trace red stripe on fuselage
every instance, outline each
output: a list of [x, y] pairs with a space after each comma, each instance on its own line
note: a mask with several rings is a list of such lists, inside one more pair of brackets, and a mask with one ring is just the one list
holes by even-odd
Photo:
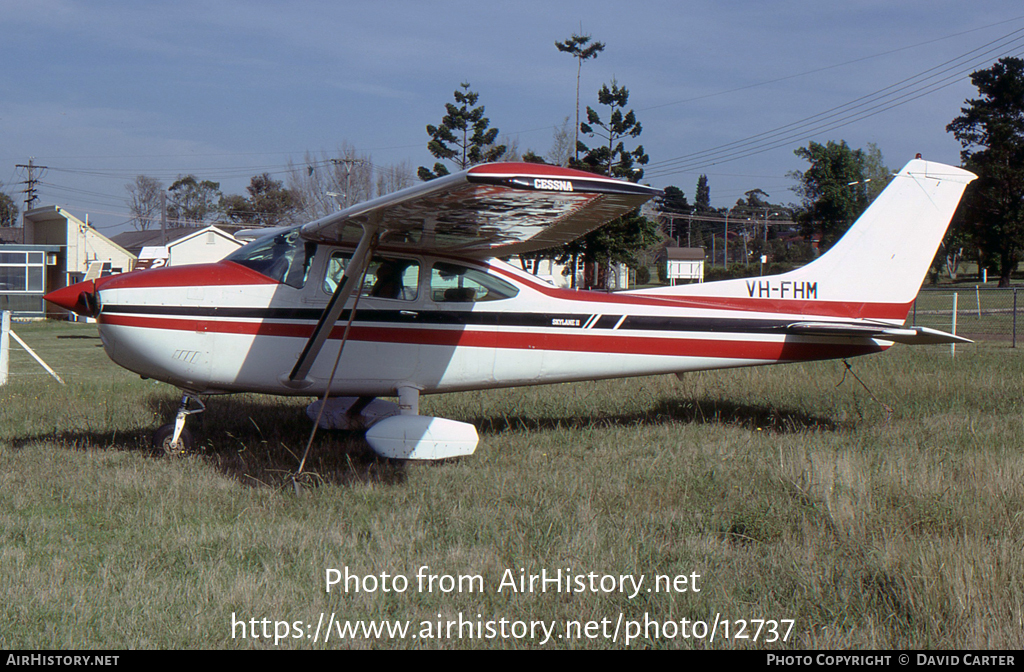
[[710, 310], [722, 310], [800, 315], [802, 320], [810, 316], [861, 319], [891, 319], [904, 320], [913, 303], [879, 303], [731, 297], [671, 296], [664, 295], [648, 296], [624, 293], [611, 293], [588, 290], [576, 290], [559, 288], [524, 278], [517, 274], [496, 266], [488, 266], [491, 270], [545, 295], [558, 300], [627, 305], [655, 306], [677, 308], [683, 307]]
[[[773, 361], [803, 361], [854, 356], [883, 351], [886, 347], [872, 344], [826, 343], [782, 341], [723, 340], [697, 338], [601, 335], [573, 333], [565, 334], [421, 328], [352, 326], [350, 340], [384, 343], [581, 352], [600, 354], [619, 354], [746, 359]], [[235, 322], [172, 318], [160, 318], [113, 314], [99, 317], [103, 324], [149, 329], [240, 334], [308, 339], [314, 326], [306, 324], [239, 321]], [[339, 325], [332, 330], [330, 339], [339, 340], [344, 336], [344, 326]]]
[[200, 264], [144, 270], [108, 277], [102, 285], [102, 290], [121, 289], [206, 286], [281, 284], [274, 280], [242, 265], [228, 261], [221, 261], [210, 264]]

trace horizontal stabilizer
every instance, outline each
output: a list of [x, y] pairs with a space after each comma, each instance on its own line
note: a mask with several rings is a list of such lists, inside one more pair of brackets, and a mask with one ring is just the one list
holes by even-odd
[[[882, 337], [892, 341], [906, 344], [919, 345], [954, 343], [973, 343], [973, 340], [931, 328], [915, 326], [907, 329], [889, 329]], [[900, 332], [902, 333], [889, 336], [888, 332]], [[902, 332], [911, 332], [906, 335]]]
[[905, 344], [916, 345], [955, 343], [972, 343], [972, 340], [927, 327], [898, 328], [879, 325], [824, 322], [801, 322], [787, 325], [781, 329], [786, 333], [797, 335], [860, 338], [876, 338]]

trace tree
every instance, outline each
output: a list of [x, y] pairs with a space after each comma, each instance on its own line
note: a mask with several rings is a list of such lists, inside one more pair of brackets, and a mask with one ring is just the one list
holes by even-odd
[[219, 183], [205, 180], [200, 182], [193, 174], [178, 178], [169, 188], [170, 196], [167, 209], [169, 218], [181, 226], [199, 226], [217, 213], [222, 199]]
[[[581, 140], [576, 147], [585, 154], [582, 159], [573, 162], [574, 166], [600, 174], [623, 178], [637, 182], [643, 177], [643, 170], [634, 166], [647, 164], [648, 158], [641, 144], [631, 151], [625, 147], [624, 138], [637, 138], [643, 129], [631, 110], [623, 114], [623, 110], [628, 102], [628, 90], [613, 81], [611, 88], [604, 84], [598, 94], [599, 102], [610, 108], [607, 122], [603, 121], [598, 113], [588, 106], [587, 110], [588, 122], [580, 124], [580, 130], [588, 135], [600, 137], [602, 142], [590, 149]], [[657, 225], [635, 211], [619, 218], [562, 247], [557, 258], [560, 263], [571, 262], [571, 268], [576, 269], [580, 257], [596, 270], [596, 277], [587, 277], [588, 286], [606, 287], [606, 280], [601, 273], [611, 263], [623, 263], [633, 267], [638, 265], [636, 253], [659, 241]]]
[[745, 208], [749, 210], [754, 210], [761, 209], [772, 206], [766, 199], [770, 197], [768, 194], [759, 188], [744, 192], [746, 198], [737, 200], [737, 207]]
[[[7, 193], [0, 191], [0, 227], [13, 227], [17, 226], [19, 209], [15, 202]], [[2, 188], [2, 183], [0, 183], [0, 188]]]
[[867, 149], [863, 151], [863, 162], [862, 171], [864, 180], [866, 184], [866, 194], [869, 205], [883, 191], [892, 177], [894, 171], [885, 165], [881, 152], [875, 143], [868, 143]]
[[[478, 163], [495, 160], [505, 152], [505, 145], [493, 145], [498, 133], [498, 128], [488, 129], [490, 122], [484, 115], [484, 106], [472, 107], [477, 104], [479, 94], [470, 90], [470, 84], [465, 82], [460, 85], [461, 89], [454, 92], [455, 103], [446, 104], [447, 113], [439, 126], [427, 125], [426, 129], [431, 138], [427, 146], [432, 155], [440, 159], [452, 162], [460, 171]], [[436, 162], [432, 170], [421, 166], [417, 173], [421, 180], [426, 181], [449, 174], [448, 168], [442, 162]]]
[[[562, 124], [554, 129], [552, 139], [552, 147], [545, 156], [547, 163], [562, 166], [568, 166], [575, 153], [575, 144], [578, 140], [578, 137], [570, 137], [568, 123], [569, 125], [569, 117], [565, 117]], [[578, 122], [576, 127], [578, 130]]]
[[162, 183], [157, 179], [144, 175], [138, 175], [133, 182], [124, 185], [129, 195], [126, 201], [132, 217], [131, 224], [136, 230], [143, 231], [151, 227], [159, 219], [161, 211], [161, 199], [164, 188]]
[[577, 59], [578, 63], [577, 72], [575, 118], [575, 133], [573, 145], [573, 158], [578, 160], [579, 156], [577, 147], [579, 140], [580, 121], [579, 117], [580, 99], [580, 82], [581, 70], [583, 61], [595, 58], [605, 49], [604, 43], [598, 42], [591, 43], [591, 35], [579, 35], [574, 33], [570, 38], [562, 42], [555, 42], [555, 46], [560, 52], [568, 53]]
[[691, 210], [690, 206], [684, 192], [676, 186], [667, 186], [663, 191], [663, 196], [659, 199], [658, 208], [661, 212], [666, 212], [688, 214]]
[[521, 160], [525, 162], [546, 164], [567, 167], [573, 161], [574, 155], [573, 146], [575, 142], [569, 126], [570, 122], [570, 117], [565, 117], [561, 125], [553, 128], [551, 149], [543, 156], [536, 154], [531, 148], [522, 154]]
[[403, 161], [396, 164], [391, 164], [379, 167], [377, 170], [377, 195], [379, 196], [388, 194], [413, 185], [414, 181], [411, 166], [408, 161]]
[[307, 152], [301, 165], [289, 164], [288, 187], [296, 200], [296, 213], [307, 219], [316, 219], [337, 211], [341, 208], [374, 198], [374, 163], [368, 154], [360, 154], [349, 142], [343, 142], [334, 155], [323, 151], [318, 158]]
[[589, 106], [587, 108], [587, 122], [580, 124], [580, 130], [591, 137], [601, 137], [602, 143], [591, 149], [581, 141], [577, 141], [577, 150], [586, 154], [576, 167], [582, 167], [596, 173], [627, 179], [637, 183], [643, 176], [643, 169], [633, 167], [647, 164], [649, 160], [641, 144], [631, 151], [625, 148], [623, 138], [636, 138], [642, 133], [642, 127], [631, 109], [623, 115], [623, 110], [628, 103], [629, 91], [624, 87], [619, 87], [614, 78], [610, 89], [606, 83], [598, 92], [598, 102], [610, 108], [607, 122], [603, 121], [598, 113]]
[[836, 142], [830, 141], [824, 145], [814, 142], [793, 152], [811, 164], [808, 170], [789, 173], [800, 182], [794, 191], [803, 199], [804, 209], [800, 217], [806, 233], [817, 232], [821, 234], [819, 249], [826, 249], [839, 239], [869, 204], [868, 187], [866, 180], [866, 154], [861, 150], [852, 150], [845, 141]]
[[979, 90], [980, 98], [966, 100], [959, 116], [946, 127], [962, 145], [961, 159], [965, 167], [978, 175], [979, 179], [969, 186], [964, 206], [964, 221], [971, 238], [979, 251], [982, 264], [998, 273], [1000, 287], [1009, 286], [1011, 274], [1021, 260], [1024, 249], [1024, 60], [1009, 57], [1001, 59], [990, 68], [972, 73], [971, 82]]
[[281, 181], [273, 180], [267, 172], [251, 178], [250, 184], [247, 188], [248, 198], [237, 195], [228, 196], [223, 199], [223, 209], [225, 214], [231, 221], [267, 227], [279, 226], [287, 222], [292, 214], [296, 211], [298, 201], [290, 190], [284, 188]]
[[710, 199], [710, 190], [707, 175], [701, 174], [698, 179], [696, 187], [694, 206], [695, 211], [701, 214], [707, 213], [712, 210]]
[[657, 210], [662, 213], [663, 231], [676, 242], [680, 239], [681, 222], [689, 225], [690, 219], [683, 216], [691, 214], [692, 210], [683, 191], [676, 186], [667, 186], [663, 191], [663, 196], [657, 200]]

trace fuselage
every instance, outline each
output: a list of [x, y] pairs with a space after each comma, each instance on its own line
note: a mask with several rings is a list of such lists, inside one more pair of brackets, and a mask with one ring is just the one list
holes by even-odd
[[[294, 236], [277, 248], [256, 242], [219, 263], [140, 271], [106, 279], [95, 287], [101, 341], [112, 360], [127, 369], [195, 393], [254, 392], [287, 395], [318, 395], [329, 386], [332, 395], [388, 396], [404, 385], [427, 393], [669, 373], [854, 356], [884, 350], [890, 343], [868, 338], [854, 340], [781, 333], [782, 325], [809, 318], [831, 320], [839, 310], [827, 302], [805, 297], [771, 299], [771, 293], [732, 299], [575, 291], [557, 288], [507, 263], [379, 250], [361, 284], [360, 295], [351, 297], [302, 387], [287, 383], [288, 375], [338, 284], [352, 247], [305, 243]], [[899, 324], [906, 306], [881, 308], [885, 314], [862, 316]], [[274, 261], [291, 253], [283, 267]], [[344, 351], [332, 377], [343, 339]]]

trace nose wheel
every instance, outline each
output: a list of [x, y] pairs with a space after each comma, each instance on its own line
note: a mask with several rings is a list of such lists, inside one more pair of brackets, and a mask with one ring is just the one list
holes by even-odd
[[192, 451], [196, 445], [191, 433], [185, 427], [186, 418], [190, 415], [201, 413], [205, 410], [205, 406], [199, 398], [189, 393], [184, 393], [174, 422], [161, 427], [155, 432], [152, 443], [154, 450], [158, 453], [177, 456], [184, 455]]

